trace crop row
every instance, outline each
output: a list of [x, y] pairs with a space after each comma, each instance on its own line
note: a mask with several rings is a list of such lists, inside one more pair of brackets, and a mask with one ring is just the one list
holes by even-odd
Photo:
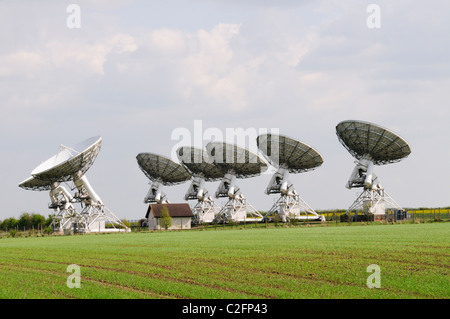
[[[230, 230], [226, 231], [168, 232], [3, 239], [0, 243], [0, 279], [7, 283], [0, 288], [0, 296], [5, 297], [27, 298], [35, 296], [42, 298], [267, 298], [430, 298], [449, 297], [449, 259], [448, 224], [438, 224], [335, 227]], [[379, 265], [382, 272], [382, 289], [368, 289], [366, 285], [367, 267], [370, 263]], [[66, 281], [69, 275], [66, 269], [69, 264], [79, 265], [81, 272], [81, 289], [67, 288]]]

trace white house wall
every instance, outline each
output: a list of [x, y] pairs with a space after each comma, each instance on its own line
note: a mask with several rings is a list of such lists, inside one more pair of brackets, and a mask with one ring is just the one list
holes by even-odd
[[[191, 227], [191, 218], [189, 217], [172, 217], [172, 226], [168, 228], [169, 230], [190, 229]], [[150, 230], [159, 230], [164, 229], [159, 224], [159, 218], [155, 218], [153, 214], [153, 212], [150, 212], [148, 220], [148, 225]]]

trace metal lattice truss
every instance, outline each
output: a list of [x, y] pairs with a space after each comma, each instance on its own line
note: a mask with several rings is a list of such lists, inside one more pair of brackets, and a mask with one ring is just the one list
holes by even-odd
[[226, 174], [217, 189], [215, 195], [216, 198], [228, 197], [229, 200], [226, 203], [217, 214], [213, 222], [225, 222], [223, 223], [232, 222], [262, 221], [263, 217], [246, 199], [240, 191], [239, 187], [236, 184], [236, 177], [231, 174]]
[[365, 189], [363, 191], [349, 208], [346, 213], [347, 214], [354, 212], [356, 213], [361, 212], [365, 214], [384, 215], [387, 209], [398, 210], [403, 210], [403, 208], [395, 202], [395, 200], [386, 193], [384, 189], [381, 188], [376, 190], [372, 189]]
[[124, 225], [122, 221], [108, 209], [103, 206], [90, 205], [85, 207], [77, 217], [76, 221], [78, 230], [79, 229], [82, 231], [91, 233], [94, 232], [105, 232], [106, 229], [108, 232], [112, 232], [121, 231], [128, 232], [130, 231], [128, 227]]
[[193, 179], [185, 195], [185, 200], [197, 200], [197, 203], [192, 209], [194, 216], [193, 222], [196, 224], [210, 223], [214, 220], [215, 216], [220, 209], [215, 203], [213, 199], [209, 194], [208, 190], [204, 187], [205, 181], [201, 176], [197, 176], [193, 178]]
[[200, 201], [198, 201], [196, 205], [192, 208], [192, 211], [194, 215], [193, 222], [195, 224], [212, 223], [216, 217], [220, 210], [220, 207], [209, 197], [210, 198]]
[[72, 206], [71, 208], [58, 211], [58, 213], [53, 217], [52, 224], [53, 229], [56, 231], [67, 229], [73, 229], [74, 220], [78, 220], [79, 214]]
[[280, 193], [280, 197], [274, 204], [264, 217], [267, 218], [276, 213], [280, 218], [282, 222], [288, 222], [291, 220], [320, 220], [324, 221], [324, 217], [316, 213], [299, 195], [294, 188], [293, 184], [289, 180], [289, 173], [287, 169], [280, 168], [273, 176], [265, 192], [267, 195]]
[[19, 184], [19, 187], [29, 190], [38, 191], [49, 191], [51, 202], [49, 205], [49, 209], [53, 209], [55, 212], [55, 216], [53, 217], [52, 224], [53, 229], [57, 231], [65, 229], [72, 229], [73, 221], [77, 219], [79, 214], [74, 207], [75, 200], [73, 196], [69, 193], [65, 187], [58, 182], [54, 182], [42, 181], [33, 177], [31, 177]]
[[[73, 230], [82, 233], [100, 232], [131, 231], [128, 227], [107, 208], [103, 204], [92, 190], [88, 190], [90, 186], [85, 176], [83, 176], [83, 181], [82, 186], [79, 185], [71, 188], [77, 188], [79, 192], [72, 196], [61, 185], [51, 190], [50, 195], [53, 203], [49, 205], [49, 208], [54, 209], [56, 213], [52, 223], [52, 225], [55, 231]], [[75, 203], [80, 203], [82, 208], [79, 212], [74, 206]]]
[[276, 201], [272, 207], [266, 214], [264, 218], [267, 218], [273, 214], [277, 214], [282, 222], [288, 222], [292, 220], [316, 220], [325, 221], [325, 217], [316, 213], [298, 194], [294, 191], [292, 195], [286, 195], [282, 196]]
[[213, 161], [215, 166], [221, 170], [223, 174], [222, 180], [215, 194], [215, 198], [228, 197], [229, 199], [225, 205], [221, 207], [213, 222], [234, 222], [261, 221], [263, 217], [246, 199], [240, 191], [236, 183], [236, 178], [247, 178], [260, 175], [262, 172], [266, 171], [268, 167], [266, 162], [259, 156], [247, 150], [236, 145], [220, 142], [211, 142], [206, 145], [207, 154]]
[[220, 210], [217, 214], [213, 222], [221, 222], [226, 223], [233, 222], [237, 223], [246, 222], [258, 222], [263, 220], [263, 216], [249, 203], [247, 201], [244, 196], [241, 194], [237, 196], [228, 200], [227, 202]]

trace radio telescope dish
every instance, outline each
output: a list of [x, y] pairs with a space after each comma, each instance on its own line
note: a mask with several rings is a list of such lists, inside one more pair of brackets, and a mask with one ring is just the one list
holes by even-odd
[[301, 173], [313, 170], [322, 165], [323, 161], [322, 156], [312, 147], [295, 139], [283, 135], [273, 134], [262, 134], [257, 137], [257, 144], [259, 149], [270, 163], [277, 169], [265, 191], [267, 195], [275, 193], [282, 193], [278, 200], [267, 213], [266, 217], [274, 213], [278, 214], [283, 222], [293, 219], [314, 219], [324, 220], [324, 216], [319, 216], [298, 194], [289, 180], [289, 173]]
[[73, 146], [69, 147], [61, 145], [58, 153], [34, 169], [31, 173], [31, 175], [40, 180], [55, 182], [63, 182], [71, 180], [75, 174], [80, 176], [84, 175], [94, 162], [101, 148], [102, 138], [99, 136], [95, 136]]
[[263, 217], [252, 205], [248, 203], [246, 199], [236, 184], [236, 178], [248, 178], [260, 175], [268, 169], [268, 166], [262, 158], [246, 149], [236, 145], [220, 142], [209, 142], [206, 146], [207, 153], [213, 161], [215, 166], [222, 171], [224, 175], [220, 184], [215, 194], [215, 198], [228, 197], [228, 202], [224, 205], [216, 216], [215, 221], [219, 221], [226, 222], [231, 221], [235, 222], [250, 221], [261, 221]]
[[286, 136], [273, 134], [262, 134], [257, 137], [257, 145], [269, 162], [275, 167], [279, 167], [287, 169], [291, 173], [303, 173], [314, 169], [322, 165], [323, 161], [322, 156], [312, 147], [302, 142]]
[[370, 159], [376, 165], [382, 165], [397, 162], [408, 156], [411, 152], [410, 146], [402, 137], [391, 131], [378, 125], [372, 123], [360, 121], [343, 121], [336, 126], [336, 132], [339, 140], [344, 147], [349, 151], [351, 155], [357, 159]]
[[213, 159], [210, 158], [205, 150], [198, 148], [186, 146], [180, 147], [177, 151], [177, 155], [179, 159], [186, 168], [190, 171], [192, 175], [202, 177], [206, 181], [217, 181], [223, 178], [224, 174], [214, 163]]
[[152, 181], [156, 181], [164, 184], [165, 185], [174, 185], [183, 183], [191, 178], [190, 174], [181, 164], [177, 163], [166, 157], [159, 155], [151, 153], [141, 153], [137, 155], [138, 165], [145, 175]]
[[177, 163], [166, 157], [152, 153], [139, 153], [136, 158], [139, 166], [142, 171], [152, 183], [149, 191], [144, 199], [144, 203], [149, 203], [153, 202], [160, 203], [169, 203], [169, 202], [166, 196], [162, 191], [162, 186], [165, 185], [171, 186], [183, 183], [190, 179], [191, 175], [187, 169], [179, 163]]
[[206, 147], [208, 154], [213, 160], [214, 163], [224, 174], [231, 173], [238, 178], [247, 178], [257, 176], [266, 171], [268, 167], [266, 163], [257, 155], [244, 148], [231, 144], [220, 142], [209, 142]]
[[215, 203], [213, 199], [209, 194], [205, 186], [205, 181], [211, 182], [221, 180], [225, 175], [218, 167], [214, 165], [214, 161], [207, 154], [206, 150], [194, 147], [184, 146], [179, 148], [176, 152], [179, 160], [192, 174], [193, 178], [186, 194], [185, 195], [185, 200], [197, 200], [197, 204], [192, 209], [194, 216], [193, 222], [197, 224], [212, 223], [217, 213], [220, 209]]
[[407, 157], [411, 152], [410, 146], [404, 139], [395, 133], [383, 127], [369, 122], [351, 120], [340, 122], [336, 127], [336, 133], [340, 142], [357, 161], [354, 169], [346, 185], [347, 189], [358, 188], [363, 188], [363, 191], [347, 211], [346, 216], [353, 211], [357, 213], [361, 211], [367, 216], [372, 213], [375, 218], [379, 219], [383, 218], [387, 209], [393, 209], [399, 211], [404, 211], [385, 191], [374, 172], [374, 165], [383, 165], [398, 162]]
[[[85, 174], [92, 165], [100, 151], [102, 139], [100, 136], [95, 136], [70, 147], [61, 145], [57, 154], [41, 164], [31, 172], [32, 177], [18, 185], [26, 189], [36, 189], [48, 190], [50, 185], [50, 196], [53, 203], [48, 207], [56, 210], [57, 214], [54, 226], [55, 230], [61, 230], [75, 228], [80, 232], [108, 232], [122, 230], [115, 227], [118, 226], [126, 231], [130, 230], [117, 217], [106, 208], [100, 198], [95, 192], [89, 183]], [[59, 183], [72, 181], [79, 192], [74, 197]], [[75, 202], [83, 202], [85, 206], [79, 214], [71, 204]], [[106, 221], [113, 227], [106, 230]]]

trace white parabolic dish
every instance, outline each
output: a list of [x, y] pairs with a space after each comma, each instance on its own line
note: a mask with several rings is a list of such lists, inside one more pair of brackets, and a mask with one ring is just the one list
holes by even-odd
[[281, 167], [286, 169], [291, 173], [300, 173], [310, 171], [322, 165], [323, 161], [322, 157], [316, 149], [300, 141], [283, 135], [267, 134], [258, 135], [257, 144], [260, 150], [269, 162], [277, 168]]
[[42, 181], [37, 179], [32, 176], [20, 183], [19, 186], [20, 187], [27, 190], [40, 191], [47, 191], [51, 190], [51, 187], [52, 183], [47, 181]]
[[164, 185], [173, 185], [180, 184], [187, 181], [191, 178], [191, 174], [184, 166], [179, 163], [177, 163], [168, 158], [161, 155], [156, 154], [152, 153], [139, 153], [136, 158], [138, 163], [139, 167], [142, 171], [151, 181], [161, 183]]
[[374, 123], [352, 120], [347, 120], [339, 123], [336, 127], [336, 133], [340, 142], [349, 152], [352, 156], [359, 160], [364, 158], [369, 159], [376, 165], [381, 165], [398, 162], [409, 155], [411, 151], [409, 144], [404, 139], [394, 132]]
[[102, 141], [102, 137], [96, 136], [85, 140], [71, 147], [63, 146], [62, 144], [58, 153], [41, 164], [32, 171], [31, 175], [37, 179], [45, 181], [56, 182], [64, 182], [72, 179], [74, 174], [81, 176], [85, 174], [87, 170], [91, 167], [97, 156], [100, 150]]

